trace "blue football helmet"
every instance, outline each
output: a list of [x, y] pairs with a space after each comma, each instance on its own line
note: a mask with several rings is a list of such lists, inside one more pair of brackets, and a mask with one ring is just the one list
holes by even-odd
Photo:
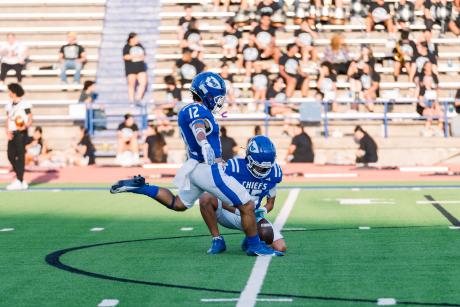
[[246, 152], [247, 167], [251, 174], [257, 178], [264, 178], [269, 175], [271, 170], [274, 165], [276, 157], [276, 150], [274, 145], [268, 137], [260, 135], [253, 137], [249, 142]]
[[207, 108], [213, 112], [218, 112], [223, 106], [225, 100], [226, 92], [226, 86], [224, 81], [222, 77], [218, 74], [211, 72], [202, 72], [197, 75], [193, 78], [190, 90], [194, 95], [198, 96], [203, 104]]

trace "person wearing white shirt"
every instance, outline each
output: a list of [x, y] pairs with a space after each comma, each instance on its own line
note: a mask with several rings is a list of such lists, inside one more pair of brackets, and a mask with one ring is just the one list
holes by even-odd
[[16, 73], [16, 77], [19, 83], [22, 81], [22, 71], [24, 68], [26, 59], [28, 55], [27, 47], [22, 44], [16, 40], [16, 36], [12, 33], [7, 33], [7, 42], [0, 47], [1, 64], [0, 81], [0, 85], [3, 84], [6, 78], [7, 74], [10, 70], [14, 70]]
[[24, 180], [25, 156], [25, 147], [27, 139], [27, 131], [32, 123], [31, 105], [22, 99], [25, 93], [21, 85], [17, 83], [8, 84], [8, 94], [11, 101], [5, 106], [7, 119], [6, 122], [6, 134], [8, 142], [7, 148], [8, 158], [16, 175], [16, 180], [14, 181], [5, 188], [8, 190], [24, 190], [28, 188], [27, 184]]

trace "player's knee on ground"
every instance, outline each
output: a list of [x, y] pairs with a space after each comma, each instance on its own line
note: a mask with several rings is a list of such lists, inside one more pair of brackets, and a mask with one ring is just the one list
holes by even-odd
[[280, 239], [275, 241], [272, 243], [273, 250], [274, 249], [281, 252], [285, 252], [287, 249], [287, 247], [284, 239]]

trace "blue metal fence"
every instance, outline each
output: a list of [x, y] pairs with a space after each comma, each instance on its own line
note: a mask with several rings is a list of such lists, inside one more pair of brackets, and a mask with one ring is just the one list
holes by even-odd
[[[361, 116], [357, 117], [352, 114], [348, 117], [341, 117], [342, 120], [355, 120], [359, 119], [366, 120], [380, 120], [383, 122], [384, 130], [384, 136], [386, 139], [389, 135], [388, 128], [391, 120], [396, 119], [428, 120], [428, 118], [421, 116], [410, 117], [406, 116], [397, 117], [392, 115], [393, 113], [389, 111], [389, 105], [398, 103], [393, 99], [380, 101], [383, 105], [384, 109], [383, 114], [379, 113], [368, 113], [371, 114], [381, 114], [381, 116]], [[275, 121], [298, 118], [297, 116], [286, 118], [272, 117], [269, 113], [271, 103], [269, 100], [264, 102], [264, 114], [251, 116], [251, 115], [241, 118], [226, 118], [226, 120], [250, 120], [263, 122], [265, 134], [268, 135], [270, 123], [271, 121]], [[151, 107], [157, 107], [161, 104], [157, 102], [155, 103], [151, 103], [141, 104], [133, 106], [133, 116], [140, 125], [141, 129], [146, 129], [148, 125], [149, 119], [155, 119], [154, 115], [149, 115], [148, 110]], [[329, 121], [333, 119], [329, 111], [329, 108], [332, 101], [320, 101], [323, 107], [322, 120], [323, 131], [325, 139], [329, 137]], [[449, 137], [449, 105], [454, 103], [454, 99], [446, 99], [441, 101], [443, 107], [444, 133], [444, 137]], [[94, 119], [94, 108], [87, 108], [85, 124], [90, 134], [94, 136], [95, 128], [94, 130], [95, 124], [100, 123], [102, 119]], [[118, 118], [122, 115], [107, 115], [107, 118]], [[168, 117], [169, 120], [176, 121], [178, 117], [174, 116], [172, 117]], [[300, 102], [295, 103], [289, 103], [293, 105], [296, 104], [307, 103], [309, 102]], [[340, 103], [349, 103], [353, 101], [343, 101]], [[433, 117], [434, 121], [435, 120], [440, 118]]]

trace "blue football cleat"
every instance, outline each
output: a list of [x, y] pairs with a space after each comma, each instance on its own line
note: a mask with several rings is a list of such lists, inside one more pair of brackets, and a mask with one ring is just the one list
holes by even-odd
[[286, 255], [282, 252], [277, 251], [273, 249], [268, 246], [263, 242], [261, 242], [258, 246], [254, 247], [247, 246], [249, 247], [246, 250], [246, 254], [249, 256], [282, 256]]
[[242, 242], [241, 244], [241, 248], [245, 253], [247, 250], [249, 245], [248, 242], [247, 237], [245, 237]]
[[134, 176], [133, 179], [123, 180], [118, 181], [116, 184], [111, 187], [110, 192], [111, 193], [113, 194], [126, 192], [130, 192], [146, 185], [145, 180], [145, 178], [140, 175], [136, 176]]
[[207, 253], [210, 254], [216, 254], [224, 252], [226, 249], [226, 245], [223, 237], [221, 235], [220, 237], [214, 238], [212, 240], [212, 244], [211, 248], [208, 249]]

